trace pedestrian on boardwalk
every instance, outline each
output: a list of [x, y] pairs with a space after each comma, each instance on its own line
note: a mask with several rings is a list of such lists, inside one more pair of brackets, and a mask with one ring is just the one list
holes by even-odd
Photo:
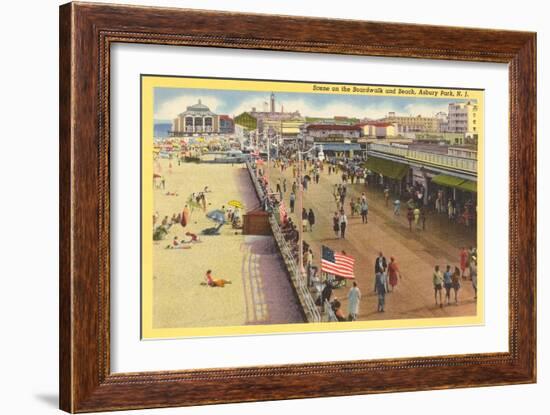
[[334, 212], [333, 221], [333, 229], [335, 233], [336, 238], [338, 238], [340, 234], [340, 219], [338, 213], [339, 212]]
[[385, 206], [388, 207], [389, 199], [389, 189], [390, 188], [386, 187], [385, 186], [384, 193]]
[[286, 193], [287, 189], [287, 181], [285, 177], [283, 180], [283, 193]]
[[311, 248], [310, 247], [307, 251], [305, 259], [306, 259], [306, 268], [307, 286], [309, 287], [311, 284], [311, 276], [313, 264], [313, 252]]
[[413, 211], [415, 227], [416, 231], [420, 229], [420, 215], [421, 213], [419, 208], [417, 206]]
[[345, 239], [345, 233], [347, 226], [348, 220], [346, 215], [343, 209], [342, 209], [340, 213], [339, 222], [341, 238], [344, 239]]
[[350, 201], [350, 214], [353, 218], [355, 211], [355, 202], [354, 198], [351, 198]]
[[416, 195], [417, 197], [417, 205], [419, 206], [423, 206], [424, 204], [424, 195], [422, 191], [418, 191]]
[[348, 320], [353, 321], [357, 320], [357, 318], [359, 311], [359, 305], [361, 298], [361, 293], [358, 287], [356, 282], [354, 280], [353, 285], [348, 294]]
[[446, 303], [448, 306], [450, 304], [451, 292], [451, 290], [453, 286], [453, 274], [451, 271], [451, 266], [447, 265], [445, 273], [443, 275], [445, 291], [445, 295]]
[[387, 292], [389, 291], [387, 273], [387, 261], [382, 252], [379, 252], [379, 256], [376, 258], [375, 263], [375, 274], [379, 273], [380, 271], [384, 277], [384, 284]]
[[377, 311], [380, 312], [384, 312], [385, 302], [386, 287], [385, 284], [385, 278], [383, 273], [379, 272], [380, 273], [376, 273], [375, 280], [375, 285], [374, 290], [377, 294], [378, 298], [378, 306]]
[[408, 208], [407, 211], [407, 218], [409, 226], [409, 230], [412, 231], [412, 223], [414, 219], [414, 214], [412, 209], [410, 208]]
[[[439, 265], [436, 265], [434, 269], [433, 278], [434, 295], [436, 307], [438, 305], [443, 308], [442, 299], [442, 292], [441, 294], [443, 283], [443, 276], [439, 268]], [[438, 295], [439, 297], [439, 304], [438, 301]]]
[[468, 255], [467, 263], [467, 267], [470, 268], [470, 280], [471, 278], [471, 267], [472, 259], [473, 257], [477, 257], [476, 249], [474, 247], [470, 246], [469, 250], [467, 251]]
[[440, 189], [437, 193], [437, 195], [435, 203], [435, 209], [437, 213], [441, 213], [443, 210], [443, 202], [442, 204], [443, 197], [443, 193]]
[[470, 263], [470, 275], [472, 282], [472, 286], [475, 292], [474, 299], [477, 299], [477, 259], [474, 255], [474, 257], [472, 257], [472, 261]]
[[336, 207], [336, 210], [339, 211], [340, 211], [341, 208], [340, 203], [340, 199], [338, 195], [334, 195], [334, 199]]
[[313, 226], [315, 223], [315, 216], [313, 211], [310, 207], [308, 214], [308, 219], [310, 231], [311, 233], [313, 230]]
[[281, 186], [281, 182], [280, 178], [278, 178], [276, 184], [276, 192], [280, 194], [282, 190]]
[[455, 269], [453, 273], [452, 280], [452, 288], [453, 286], [455, 304], [457, 305], [458, 303], [458, 292], [461, 286], [460, 283], [461, 276], [461, 272], [459, 268], [455, 266]]
[[362, 223], [368, 223], [368, 204], [366, 198], [363, 200], [362, 198], [361, 202], [360, 209], [362, 219]]
[[460, 259], [460, 265], [461, 275], [463, 279], [466, 279], [465, 271], [467, 267], [468, 257], [468, 253], [465, 247], [461, 247], [459, 255]]
[[291, 213], [294, 213], [295, 201], [295, 199], [296, 197], [294, 192], [291, 192], [290, 197], [290, 205]]
[[306, 232], [308, 227], [308, 214], [305, 208], [303, 208], [302, 213], [302, 221], [303, 231]]
[[401, 203], [399, 199], [396, 199], [394, 202], [394, 214], [395, 216], [399, 216], [400, 215], [400, 211]]
[[332, 294], [333, 287], [331, 282], [327, 280], [321, 293], [321, 307], [324, 307], [325, 301], [329, 301], [330, 303], [330, 299]]
[[400, 272], [399, 267], [393, 256], [391, 257], [390, 258], [390, 262], [388, 265], [388, 267], [389, 283], [391, 287], [391, 291], [393, 292], [398, 283], [398, 278], [401, 279], [402, 277]]
[[449, 199], [447, 206], [448, 218], [451, 222], [454, 218], [454, 207], [452, 199]]
[[379, 252], [379, 254], [375, 261], [375, 265], [374, 270], [375, 274], [380, 273], [386, 273], [387, 267], [387, 261], [382, 252]]

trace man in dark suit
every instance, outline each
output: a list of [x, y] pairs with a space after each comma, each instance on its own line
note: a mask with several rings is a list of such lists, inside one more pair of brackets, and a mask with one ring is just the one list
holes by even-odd
[[374, 268], [375, 273], [385, 273], [387, 269], [387, 262], [385, 257], [384, 257], [382, 252], [379, 252], [379, 256], [376, 258], [375, 263], [375, 270]]
[[385, 257], [384, 257], [382, 252], [379, 252], [379, 256], [376, 258], [375, 263], [375, 275], [381, 274], [381, 278], [384, 280], [385, 284], [386, 292], [388, 292], [388, 288], [387, 285], [388, 283], [386, 270], [387, 272], [387, 262]]

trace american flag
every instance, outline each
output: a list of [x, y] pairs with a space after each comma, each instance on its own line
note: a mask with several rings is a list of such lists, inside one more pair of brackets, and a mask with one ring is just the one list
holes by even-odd
[[339, 276], [345, 278], [354, 279], [354, 258], [348, 255], [336, 253], [331, 249], [323, 245], [322, 248], [321, 271]]

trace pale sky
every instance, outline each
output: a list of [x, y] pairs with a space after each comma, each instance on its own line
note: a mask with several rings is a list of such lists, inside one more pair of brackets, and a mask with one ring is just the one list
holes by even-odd
[[[466, 101], [458, 99], [397, 97], [382, 97], [358, 95], [344, 95], [309, 93], [297, 93], [275, 92], [276, 111], [280, 111], [282, 103], [285, 112], [298, 110], [303, 116], [320, 117], [346, 116], [360, 118], [366, 117], [375, 119], [386, 116], [388, 112], [393, 111], [400, 115], [413, 115], [432, 116], [439, 111], [448, 112], [448, 103]], [[154, 113], [155, 122], [170, 122], [180, 113], [186, 110], [186, 107], [197, 103], [199, 99], [215, 113], [235, 116], [254, 107], [259, 111], [263, 111], [265, 102], [269, 102], [271, 92], [215, 90], [211, 89], [161, 88], [155, 88]]]

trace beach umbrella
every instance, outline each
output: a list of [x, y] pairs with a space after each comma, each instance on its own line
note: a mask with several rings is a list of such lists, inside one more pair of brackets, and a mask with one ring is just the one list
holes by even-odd
[[228, 205], [241, 209], [244, 209], [244, 206], [240, 201], [236, 200], [232, 200], [228, 202]]
[[219, 210], [214, 210], [206, 214], [206, 217], [215, 222], [219, 224], [221, 224], [225, 223], [225, 212], [221, 210], [217, 209]]

